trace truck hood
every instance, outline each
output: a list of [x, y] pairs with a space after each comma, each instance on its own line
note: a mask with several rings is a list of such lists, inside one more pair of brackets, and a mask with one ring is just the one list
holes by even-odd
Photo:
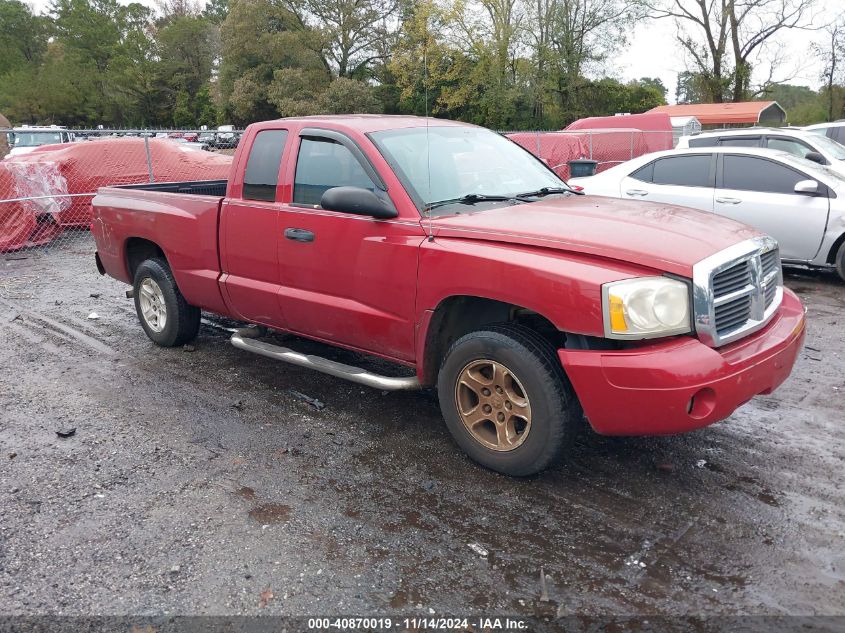
[[694, 263], [743, 240], [760, 235], [758, 231], [746, 225], [712, 214], [672, 205], [594, 196], [567, 196], [530, 203], [467, 212], [433, 219], [433, 228], [437, 236], [492, 241], [548, 248], [624, 261], [690, 278]]

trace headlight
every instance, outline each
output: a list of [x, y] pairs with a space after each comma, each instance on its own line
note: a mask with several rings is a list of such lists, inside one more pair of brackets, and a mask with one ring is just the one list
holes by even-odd
[[666, 277], [645, 277], [609, 283], [602, 286], [605, 337], [620, 339], [639, 339], [687, 333], [691, 331], [690, 322], [690, 298], [688, 285], [681, 281]]

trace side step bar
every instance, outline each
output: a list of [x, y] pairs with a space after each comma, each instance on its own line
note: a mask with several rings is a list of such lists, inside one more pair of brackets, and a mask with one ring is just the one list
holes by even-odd
[[255, 339], [255, 328], [244, 328], [236, 331], [232, 336], [230, 340], [235, 347], [273, 359], [304, 367], [370, 387], [388, 391], [420, 389], [420, 385], [416, 377], [389, 377], [369, 372], [363, 369], [340, 363], [317, 356], [304, 354], [281, 346], [275, 345]]

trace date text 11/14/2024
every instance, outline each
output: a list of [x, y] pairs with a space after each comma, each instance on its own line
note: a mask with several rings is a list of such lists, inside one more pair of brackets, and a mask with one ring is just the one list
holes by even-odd
[[455, 631], [519, 631], [528, 629], [528, 623], [525, 619], [506, 617], [475, 617], [471, 618], [453, 617], [408, 617], [404, 618], [372, 617], [342, 617], [338, 618], [308, 618], [308, 630], [354, 630], [358, 629], [371, 631], [408, 630]]

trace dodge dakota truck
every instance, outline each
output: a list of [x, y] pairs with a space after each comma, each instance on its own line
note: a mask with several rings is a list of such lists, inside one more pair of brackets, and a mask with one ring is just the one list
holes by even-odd
[[[239, 144], [228, 180], [145, 184], [101, 188], [93, 202], [97, 268], [130, 285], [141, 326], [152, 341], [166, 347], [184, 345], [198, 335], [202, 310], [252, 324], [236, 331], [230, 340], [237, 348], [384, 390], [436, 388], [444, 419], [457, 444], [478, 463], [505, 474], [525, 477], [557, 461], [584, 419], [601, 435], [678, 434], [722, 420], [755, 395], [770, 393], [788, 377], [805, 336], [804, 310], [798, 298], [783, 285], [777, 242], [733, 220], [669, 205], [579, 195], [538, 159], [507, 139], [485, 128], [435, 119], [365, 115], [285, 119], [252, 124]], [[377, 372], [283, 346], [267, 333], [282, 332], [359, 352], [362, 366], [369, 355], [390, 361], [371, 364], [403, 371]]]

